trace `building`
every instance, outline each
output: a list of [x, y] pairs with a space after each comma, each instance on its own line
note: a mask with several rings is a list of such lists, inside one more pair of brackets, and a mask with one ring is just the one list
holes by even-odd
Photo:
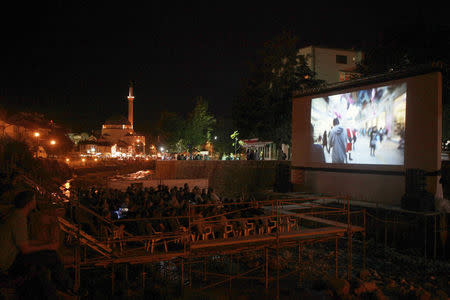
[[41, 141], [48, 139], [51, 131], [51, 125], [45, 120], [43, 116], [35, 113], [28, 113], [22, 112], [13, 115], [8, 118], [0, 119], [0, 136], [7, 136], [16, 140], [24, 141], [26, 143], [31, 146], [33, 146], [37, 144]]
[[0, 117], [0, 137], [8, 137], [26, 143], [35, 157], [43, 158], [47, 158], [47, 154], [46, 147], [52, 147], [50, 143], [52, 139], [50, 135], [51, 131], [51, 127], [53, 124], [44, 119], [42, 114], [21, 112], [8, 117], [5, 114]]
[[349, 80], [358, 75], [355, 71], [357, 64], [361, 62], [364, 54], [360, 51], [330, 48], [311, 46], [299, 49], [298, 54], [305, 56], [308, 66], [316, 75], [316, 79], [323, 80], [328, 83], [332, 83]]
[[[277, 159], [272, 157], [272, 155], [275, 151], [275, 144], [271, 141], [261, 141], [257, 138], [253, 138], [255, 139], [250, 139], [242, 140], [242, 146], [245, 150], [248, 160], [268, 160]], [[249, 154], [252, 153], [252, 155]]]
[[101, 136], [101, 140], [109, 143], [112, 145], [121, 145], [116, 149], [122, 149], [113, 153], [113, 156], [127, 155], [127, 156], [145, 154], [145, 136], [134, 131], [133, 114], [134, 90], [134, 85], [131, 81], [129, 85], [128, 106], [128, 119], [122, 117], [109, 119], [102, 125]]

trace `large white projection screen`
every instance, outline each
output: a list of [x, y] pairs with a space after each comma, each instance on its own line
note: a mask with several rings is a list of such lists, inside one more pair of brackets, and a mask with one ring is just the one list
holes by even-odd
[[407, 86], [405, 81], [404, 83], [388, 85], [311, 99], [311, 133], [312, 139], [310, 162], [319, 163], [350, 164], [389, 165], [404, 165], [404, 157]]

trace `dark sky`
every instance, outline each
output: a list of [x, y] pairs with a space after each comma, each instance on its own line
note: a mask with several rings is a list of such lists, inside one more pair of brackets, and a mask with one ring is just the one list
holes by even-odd
[[90, 1], [60, 1], [44, 2], [37, 1], [32, 5], [22, 1], [1, 7], [0, 23], [3, 41], [0, 59], [0, 106], [9, 109], [30, 110], [44, 113], [47, 117], [76, 130], [99, 129], [104, 120], [114, 115], [127, 115], [128, 80], [135, 80], [135, 127], [142, 132], [149, 131], [162, 110], [185, 112], [192, 109], [194, 96], [202, 96], [209, 100], [211, 110], [215, 115], [230, 116], [232, 99], [238, 95], [241, 83], [248, 73], [248, 65], [265, 42], [285, 30], [294, 32], [305, 46], [311, 44], [339, 47], [360, 46], [362, 41], [375, 40], [383, 29], [397, 24], [401, 26], [413, 22], [420, 16], [430, 22], [440, 22], [445, 10], [433, 11], [424, 7], [407, 9], [403, 7], [358, 8], [342, 2], [332, 6], [323, 4], [294, 6], [282, 2], [264, 6], [262, 2], [245, 6], [238, 2], [221, 2], [205, 4], [184, 4], [156, 5], [151, 1], [145, 6], [135, 4], [131, 1], [106, 2]]

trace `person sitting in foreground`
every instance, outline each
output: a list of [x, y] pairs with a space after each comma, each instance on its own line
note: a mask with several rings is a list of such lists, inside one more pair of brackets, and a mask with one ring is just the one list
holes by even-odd
[[[68, 293], [73, 294], [73, 284], [71, 279], [65, 271], [62, 263], [56, 251], [58, 247], [58, 242], [46, 242], [28, 239], [28, 222], [27, 218], [32, 211], [36, 208], [36, 200], [33, 191], [24, 191], [19, 193], [15, 196], [14, 203], [15, 209], [4, 218], [0, 223], [0, 272], [7, 272], [11, 278], [23, 277], [36, 279], [30, 286], [41, 289], [38, 291], [25, 291], [29, 289], [21, 289], [20, 293], [32, 293], [35, 297], [40, 291], [41, 295], [47, 298], [57, 299], [56, 289]], [[45, 272], [39, 272], [39, 276], [29, 272], [38, 272], [37, 270], [46, 270], [50, 272], [52, 281], [46, 280]]]

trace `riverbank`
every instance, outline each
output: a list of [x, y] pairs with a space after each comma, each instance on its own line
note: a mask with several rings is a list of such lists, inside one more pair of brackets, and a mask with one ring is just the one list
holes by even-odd
[[100, 162], [94, 165], [78, 165], [73, 168], [73, 177], [72, 186], [77, 187], [87, 187], [92, 186], [107, 187], [108, 178], [119, 175], [124, 175], [144, 170], [155, 170], [156, 166], [156, 161], [152, 160], [148, 161], [140, 160], [142, 161], [124, 161], [117, 160], [113, 161]]

